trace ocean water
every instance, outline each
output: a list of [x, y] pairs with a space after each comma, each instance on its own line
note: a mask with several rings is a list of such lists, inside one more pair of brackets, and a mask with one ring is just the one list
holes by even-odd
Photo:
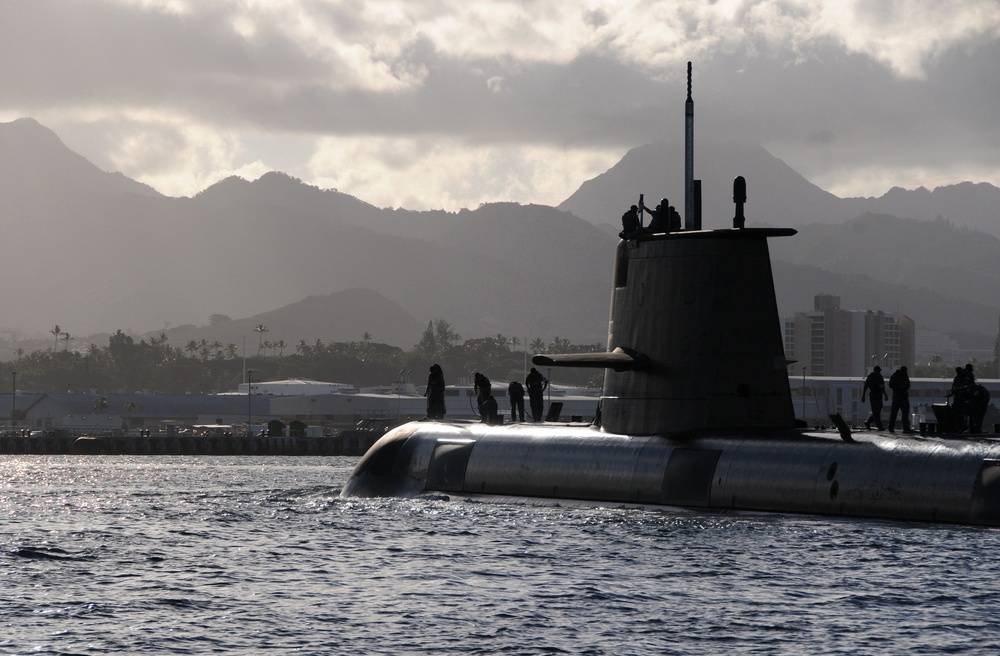
[[205, 457], [0, 456], [0, 654], [38, 654], [991, 654], [1000, 651], [1000, 532], [991, 529], [779, 515], [727, 515], [639, 509], [490, 504], [440, 497], [421, 499], [340, 499], [339, 493], [355, 458]]

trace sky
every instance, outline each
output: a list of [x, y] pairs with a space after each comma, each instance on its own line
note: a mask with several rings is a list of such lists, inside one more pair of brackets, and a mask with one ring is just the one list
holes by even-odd
[[683, 141], [687, 61], [692, 61], [696, 140], [737, 140], [761, 145], [817, 185], [842, 197], [881, 195], [894, 186], [932, 188], [965, 180], [1000, 185], [1000, 0], [759, 0], [591, 1], [587, 0], [0, 0], [0, 123], [29, 115], [56, 132], [65, 144], [106, 171], [119, 171], [170, 196], [191, 196], [230, 175], [252, 180], [275, 169], [322, 188], [339, 190], [380, 207], [456, 210], [498, 200], [558, 205], [583, 183], [610, 168], [631, 148], [662, 140]]

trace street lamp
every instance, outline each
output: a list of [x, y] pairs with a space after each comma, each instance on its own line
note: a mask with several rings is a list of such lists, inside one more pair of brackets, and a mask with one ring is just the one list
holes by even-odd
[[248, 369], [247, 372], [248, 398], [247, 430], [247, 436], [251, 438], [252, 400], [252, 369]]
[[17, 426], [16, 421], [15, 415], [16, 411], [16, 380], [17, 372], [12, 370], [12, 407], [11, 416], [12, 428]]
[[806, 409], [806, 375], [807, 367], [803, 367], [802, 370], [802, 420], [805, 421]]

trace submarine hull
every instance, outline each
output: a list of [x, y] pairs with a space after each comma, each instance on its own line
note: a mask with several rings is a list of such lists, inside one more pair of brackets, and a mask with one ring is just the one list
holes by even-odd
[[609, 433], [593, 426], [524, 424], [498, 427], [478, 423], [412, 422], [385, 434], [360, 461], [343, 489], [343, 496], [415, 496], [432, 493], [540, 498], [681, 507], [711, 511], [763, 511], [1000, 526], [1000, 445], [987, 441], [892, 436], [879, 433], [855, 433], [853, 442], [842, 441], [837, 433], [790, 430], [758, 434], [716, 432], [689, 436], [628, 435]]

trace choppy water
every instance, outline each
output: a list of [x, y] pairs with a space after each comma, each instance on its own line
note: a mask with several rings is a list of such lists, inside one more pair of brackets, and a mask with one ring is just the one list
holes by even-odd
[[354, 458], [71, 457], [0, 456], [0, 653], [121, 654], [273, 653], [278, 654], [912, 654], [995, 654], [1000, 648], [1000, 530], [780, 516], [748, 516], [487, 504], [441, 499], [344, 500], [337, 497]]

